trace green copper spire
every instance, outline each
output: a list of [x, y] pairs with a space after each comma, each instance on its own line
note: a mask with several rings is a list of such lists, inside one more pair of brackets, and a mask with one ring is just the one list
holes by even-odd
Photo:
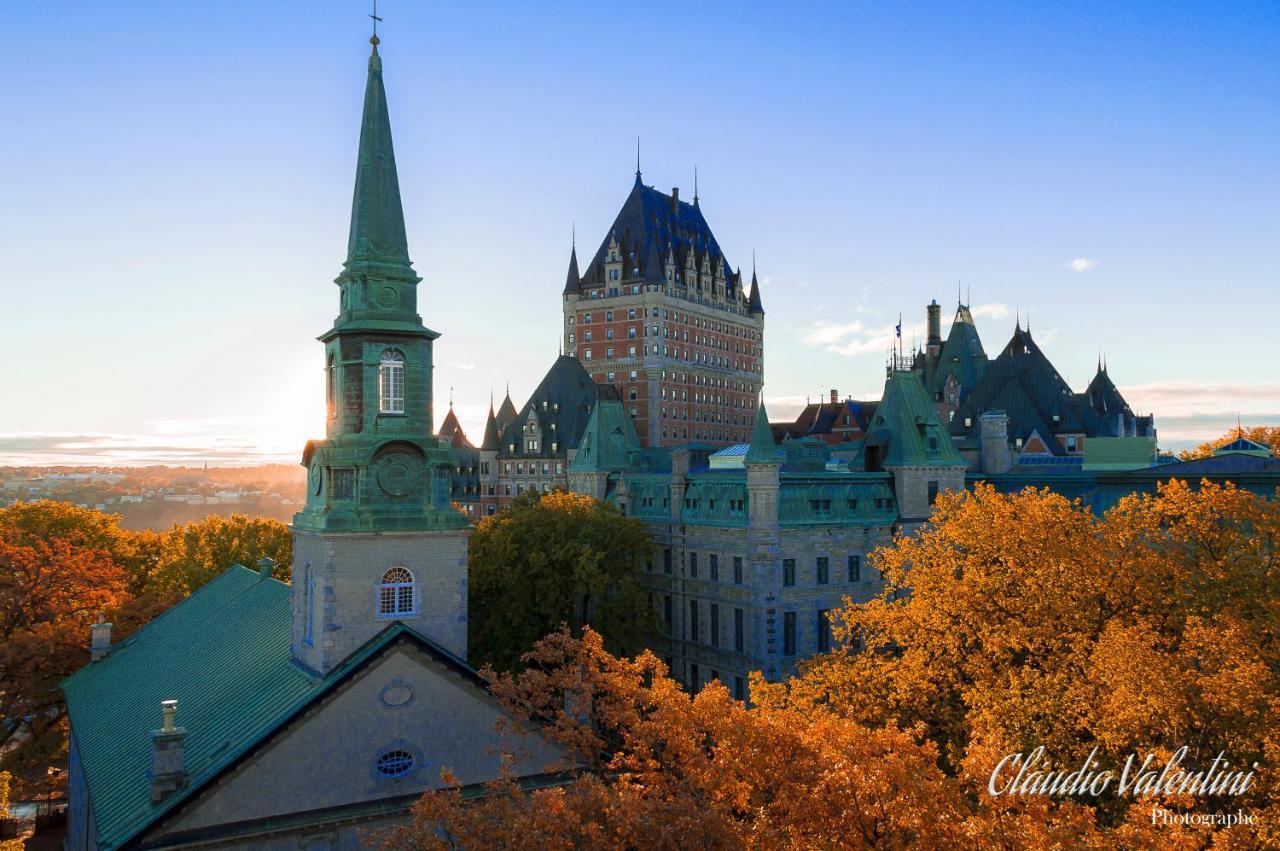
[[745, 464], [778, 464], [777, 447], [774, 441], [762, 396], [756, 417], [750, 447], [744, 459]]
[[382, 61], [377, 49], [378, 40], [375, 35], [369, 60], [348, 246], [348, 255], [345, 265], [347, 274], [383, 273], [395, 277], [414, 277], [409, 257], [387, 102], [382, 73]]
[[440, 335], [424, 326], [417, 312], [417, 278], [409, 261], [377, 36], [369, 59], [347, 261], [336, 282], [340, 288], [340, 311], [332, 328], [318, 338], [325, 344], [327, 409], [326, 440], [309, 442], [302, 459], [309, 472], [307, 506], [293, 518], [295, 531], [327, 532], [428, 530], [465, 527], [468, 521], [451, 506], [449, 487], [455, 462], [450, 446], [433, 434], [433, 341]]

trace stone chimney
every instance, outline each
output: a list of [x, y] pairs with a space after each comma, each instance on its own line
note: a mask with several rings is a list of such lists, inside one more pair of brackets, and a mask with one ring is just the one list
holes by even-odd
[[161, 700], [163, 727], [151, 732], [153, 747], [151, 768], [148, 773], [152, 804], [159, 803], [172, 793], [186, 787], [187, 773], [184, 766], [184, 747], [186, 730], [174, 724], [177, 707], [177, 699]]
[[834, 387], [830, 391], [830, 404], [838, 404], [839, 400], [837, 391]]
[[1012, 466], [1012, 457], [1008, 442], [1008, 415], [1003, 411], [989, 411], [979, 416], [979, 426], [981, 453], [981, 471], [990, 474], [997, 474], [1009, 472]]
[[258, 563], [258, 567], [260, 578], [264, 580], [273, 578], [274, 570], [276, 566], [276, 562], [271, 558], [264, 556]]
[[941, 329], [941, 306], [933, 299], [927, 307], [927, 338], [926, 345], [929, 356], [935, 357], [939, 354], [942, 346]]
[[673, 187], [671, 192], [672, 206], [673, 210], [678, 211], [679, 199], [679, 191], [678, 187]]
[[111, 646], [112, 623], [103, 621], [103, 615], [99, 614], [98, 621], [91, 625], [91, 661], [95, 662], [107, 655]]

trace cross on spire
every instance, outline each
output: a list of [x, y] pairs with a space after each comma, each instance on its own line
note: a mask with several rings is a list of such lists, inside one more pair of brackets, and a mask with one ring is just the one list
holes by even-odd
[[382, 18], [377, 15], [377, 0], [372, 0], [372, 14], [369, 15], [373, 23], [373, 30], [370, 42], [376, 47], [380, 41], [377, 35], [377, 24], [382, 21]]

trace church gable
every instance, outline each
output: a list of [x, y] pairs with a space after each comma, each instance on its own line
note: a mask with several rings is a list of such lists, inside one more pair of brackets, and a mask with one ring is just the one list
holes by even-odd
[[[463, 785], [488, 781], [499, 774], [497, 722], [503, 713], [471, 671], [448, 662], [406, 633], [390, 643], [350, 677], [294, 718], [154, 830], [148, 839], [175, 838], [235, 824], [237, 833], [253, 832], [253, 822], [315, 812], [315, 822], [333, 818], [347, 808], [383, 800], [394, 813], [406, 809], [423, 791], [439, 787], [441, 769], [449, 769]], [[512, 732], [501, 736], [518, 752], [530, 755], [515, 766], [517, 775], [532, 776], [565, 768], [563, 751], [542, 739], [514, 741]]]

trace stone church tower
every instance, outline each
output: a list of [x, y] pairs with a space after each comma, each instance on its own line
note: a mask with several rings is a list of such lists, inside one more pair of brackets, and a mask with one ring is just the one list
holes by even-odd
[[391, 623], [400, 620], [460, 658], [466, 658], [466, 572], [467, 520], [450, 503], [451, 448], [432, 434], [432, 345], [438, 334], [424, 326], [417, 310], [417, 277], [409, 258], [377, 36], [368, 66], [347, 259], [339, 277], [340, 311], [332, 327], [318, 339], [325, 344], [327, 409], [326, 440], [308, 442], [301, 461], [308, 471], [306, 507], [293, 518], [293, 658], [318, 673], [326, 674]]

